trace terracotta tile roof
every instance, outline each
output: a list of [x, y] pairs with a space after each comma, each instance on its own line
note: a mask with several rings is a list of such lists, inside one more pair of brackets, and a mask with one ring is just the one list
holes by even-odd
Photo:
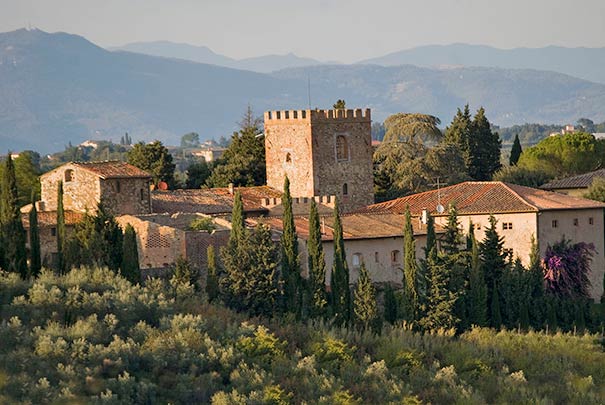
[[459, 214], [479, 214], [523, 212], [535, 212], [545, 210], [597, 208], [604, 208], [605, 204], [593, 201], [541, 190], [505, 183], [504, 182], [466, 182], [443, 188], [439, 190], [432, 190], [365, 207], [358, 212], [371, 213], [388, 212], [402, 214], [408, 205], [413, 216], [421, 215], [422, 209], [428, 209], [433, 216], [447, 215], [447, 211], [440, 215], [435, 209], [439, 203], [445, 207], [451, 204], [455, 204]]
[[[402, 236], [405, 220], [403, 215], [387, 213], [373, 214], [362, 214], [349, 214], [341, 216], [344, 240], [385, 238]], [[247, 219], [248, 225], [254, 225], [259, 222], [269, 225], [273, 229], [279, 232], [282, 232], [282, 219], [278, 217], [260, 217]], [[295, 224], [298, 236], [303, 240], [307, 240], [309, 235], [309, 224], [308, 217], [303, 216], [299, 216], [295, 218]], [[322, 232], [322, 240], [333, 240], [333, 216], [321, 216]], [[426, 226], [421, 223], [418, 218], [412, 218], [412, 226], [414, 231], [414, 235], [426, 235]], [[436, 231], [438, 234], [444, 230], [437, 224]]]
[[[57, 211], [38, 211], [38, 223], [39, 227], [45, 227], [56, 226]], [[70, 211], [65, 211], [65, 221], [66, 225], [74, 225], [78, 223], [83, 219], [85, 214], [80, 212]], [[26, 229], [29, 228], [29, 213], [22, 212], [22, 221], [23, 225]]]
[[583, 188], [587, 188], [591, 186], [594, 179], [598, 177], [605, 178], [605, 169], [599, 170], [575, 176], [554, 180], [548, 183], [541, 186], [540, 189], [551, 190], [562, 189]]
[[151, 178], [151, 175], [147, 172], [132, 165], [124, 162], [112, 161], [106, 161], [102, 162], [74, 162], [73, 165], [85, 170], [92, 172], [100, 177], [105, 179], [114, 178]]
[[[213, 188], [211, 189], [177, 190], [157, 190], [152, 192], [152, 207], [154, 213], [201, 213], [213, 215], [231, 213], [234, 199], [234, 194], [230, 193], [228, 188]], [[256, 187], [246, 187], [234, 188], [241, 193], [245, 212], [250, 212], [263, 213], [268, 210], [262, 205], [262, 198], [277, 198], [281, 197], [281, 192], [268, 186], [260, 186]]]

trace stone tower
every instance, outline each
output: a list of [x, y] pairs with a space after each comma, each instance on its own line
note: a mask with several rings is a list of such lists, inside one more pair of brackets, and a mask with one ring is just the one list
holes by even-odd
[[374, 203], [371, 133], [371, 116], [369, 108], [364, 113], [361, 109], [351, 110], [338, 109], [334, 110], [310, 110], [268, 111], [264, 115], [267, 185], [282, 191], [285, 175], [289, 178], [293, 197], [306, 197], [335, 195], [339, 197], [343, 210], [350, 211]]

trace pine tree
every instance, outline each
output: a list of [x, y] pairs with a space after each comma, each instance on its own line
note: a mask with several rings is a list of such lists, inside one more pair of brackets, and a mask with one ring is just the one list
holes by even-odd
[[462, 112], [459, 108], [450, 126], [446, 128], [445, 135], [445, 141], [456, 145], [461, 152], [466, 168], [466, 175], [470, 173], [470, 168], [472, 164], [471, 133], [471, 129], [472, 125], [471, 116], [468, 103], [466, 104]]
[[418, 300], [418, 285], [417, 280], [418, 266], [415, 253], [415, 243], [411, 219], [411, 214], [408, 207], [406, 207], [405, 216], [404, 234], [403, 237], [404, 241], [403, 280], [403, 286], [404, 306], [403, 310], [405, 319], [410, 322], [417, 320], [419, 315]]
[[398, 305], [396, 297], [393, 289], [391, 285], [387, 284], [384, 294], [384, 319], [391, 324], [394, 324], [398, 318]]
[[283, 280], [286, 310], [299, 316], [301, 315], [302, 308], [302, 282], [300, 272], [300, 266], [298, 254], [298, 241], [292, 208], [292, 198], [290, 192], [290, 183], [287, 176], [284, 182], [284, 191], [282, 195], [283, 217], [282, 216], [283, 232], [281, 238], [281, 269]]
[[29, 213], [29, 227], [30, 231], [29, 233], [30, 255], [30, 266], [29, 277], [37, 277], [41, 269], [41, 251], [39, 230], [35, 194], [32, 192], [32, 208]]
[[325, 283], [325, 261], [321, 236], [321, 232], [320, 219], [315, 201], [311, 200], [309, 220], [309, 236], [307, 241], [308, 263], [309, 276], [308, 279], [310, 306], [310, 317], [317, 317], [325, 315], [327, 303], [327, 299]]
[[448, 219], [445, 227], [445, 231], [442, 237], [442, 241], [441, 245], [443, 250], [446, 255], [450, 255], [458, 253], [460, 250], [460, 246], [462, 242], [462, 234], [459, 225], [457, 217], [457, 210], [455, 205], [450, 205]]
[[480, 181], [491, 180], [493, 175], [501, 166], [500, 160], [501, 148], [501, 141], [497, 133], [492, 132], [490, 123], [485, 116], [485, 111], [482, 106], [477, 112], [472, 122], [471, 129], [471, 164], [469, 168], [469, 175], [474, 179]]
[[331, 277], [331, 282], [332, 308], [337, 324], [342, 325], [346, 325], [350, 323], [351, 317], [351, 296], [349, 284], [349, 271], [346, 259], [342, 226], [337, 199], [335, 204], [334, 213], [333, 238], [334, 250], [334, 256]]
[[[500, 282], [503, 272], [506, 267], [506, 254], [503, 253], [503, 238], [499, 236], [496, 229], [497, 221], [493, 215], [490, 215], [489, 220], [490, 225], [485, 232], [485, 237], [479, 246], [479, 250], [482, 261], [482, 269], [488, 291], [488, 303], [490, 304], [489, 313], [493, 318], [495, 311], [491, 306], [495, 303], [493, 297], [496, 285]], [[498, 308], [498, 315], [500, 316], [500, 307]], [[500, 325], [503, 320], [500, 318]], [[495, 301], [499, 304], [498, 300]]]
[[522, 153], [522, 149], [519, 138], [518, 134], [515, 135], [515, 136], [513, 145], [511, 151], [509, 161], [509, 165], [512, 166], [518, 165], [517, 164]]
[[472, 325], [485, 326], [487, 323], [487, 289], [479, 256], [479, 248], [471, 226], [469, 229], [468, 237], [471, 246], [469, 288], [468, 304], [469, 306], [468, 310], [469, 322]]
[[123, 240], [123, 258], [121, 268], [121, 275], [134, 284], [138, 284], [140, 281], [140, 270], [138, 250], [136, 236], [136, 231], [129, 223], [125, 228]]
[[420, 325], [426, 330], [450, 329], [455, 328], [459, 320], [454, 314], [454, 307], [457, 299], [457, 295], [448, 289], [449, 279], [449, 270], [447, 264], [447, 260], [444, 260], [437, 254], [435, 246], [429, 255], [428, 264], [430, 277], [430, 288], [427, 301], [427, 307], [426, 314], [420, 321]]
[[354, 292], [353, 309], [356, 321], [363, 330], [367, 330], [371, 323], [376, 319], [377, 313], [377, 307], [375, 290], [364, 263], [362, 261], [359, 275]]
[[26, 233], [23, 227], [21, 216], [20, 208], [18, 204], [18, 193], [15, 169], [10, 151], [4, 164], [3, 177], [0, 184], [2, 200], [0, 202], [0, 223], [2, 227], [2, 240], [5, 270], [18, 273], [24, 278], [28, 276], [26, 242]]
[[63, 189], [63, 182], [59, 181], [58, 185], [57, 194], [57, 225], [56, 232], [57, 254], [57, 261], [56, 265], [59, 272], [62, 273], [66, 271], [63, 248], [65, 243], [65, 237], [66, 233], [65, 228], [65, 222], [64, 203], [63, 198], [64, 194]]
[[220, 293], [219, 289], [218, 280], [218, 271], [217, 266], [214, 245], [209, 245], [207, 249], [207, 263], [206, 286], [206, 292], [210, 303], [217, 301]]

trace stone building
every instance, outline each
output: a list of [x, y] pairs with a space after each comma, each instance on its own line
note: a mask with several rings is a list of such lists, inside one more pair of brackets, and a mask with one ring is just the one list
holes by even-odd
[[605, 179], [605, 169], [602, 169], [570, 177], [554, 180], [539, 187], [542, 189], [578, 197], [582, 197], [586, 194], [596, 178]]
[[65, 211], [86, 212], [95, 212], [99, 203], [103, 201], [104, 206], [113, 214], [150, 214], [152, 210], [151, 203], [150, 186], [152, 180], [150, 174], [127, 163], [106, 161], [89, 163], [73, 162], [62, 165], [40, 176], [41, 188], [40, 211], [56, 211], [57, 207], [58, 186], [59, 182], [63, 181], [63, 198]]
[[437, 210], [438, 206], [448, 207], [451, 203], [456, 206], [460, 228], [467, 234], [470, 220], [475, 228], [475, 235], [478, 240], [483, 240], [490, 214], [494, 215], [498, 222], [498, 232], [504, 239], [504, 249], [514, 257], [519, 257], [524, 264], [528, 264], [532, 236], [537, 240], [542, 256], [548, 246], [558, 242], [563, 238], [576, 242], [593, 243], [596, 250], [591, 265], [592, 298], [599, 299], [603, 291], [603, 276], [605, 272], [605, 251], [604, 216], [605, 204], [581, 198], [495, 181], [493, 182], [466, 182], [440, 189], [412, 195], [366, 207], [359, 212], [369, 214], [387, 213], [403, 215], [407, 206], [413, 216], [421, 216], [423, 210], [428, 210], [435, 219], [437, 225], [446, 225], [448, 212]]
[[267, 185], [277, 190], [282, 190], [285, 176], [289, 177], [291, 194], [296, 197], [306, 197], [335, 195], [339, 197], [344, 211], [349, 211], [374, 203], [373, 183], [371, 125], [371, 117], [370, 110], [353, 110], [338, 109], [334, 110], [294, 110], [265, 112], [264, 117]]

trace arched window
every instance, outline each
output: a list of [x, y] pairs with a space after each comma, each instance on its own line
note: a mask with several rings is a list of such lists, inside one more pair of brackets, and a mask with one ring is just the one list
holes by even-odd
[[291, 163], [292, 161], [291, 153], [287, 151], [285, 161], [287, 163]]
[[358, 269], [363, 261], [363, 257], [361, 253], [355, 253], [352, 260], [353, 268], [354, 268]]
[[348, 194], [348, 184], [346, 183], [344, 183], [342, 187], [342, 192], [343, 196], [347, 196]]
[[391, 264], [393, 264], [394, 265], [399, 263], [400, 257], [400, 251], [398, 250], [394, 250], [392, 251], [391, 252]]
[[345, 161], [349, 159], [349, 155], [348, 142], [346, 136], [342, 135], [338, 135], [336, 138], [336, 155], [337, 161]]
[[69, 169], [65, 171], [64, 176], [64, 182], [69, 182], [73, 181], [74, 177], [74, 174], [72, 169]]

